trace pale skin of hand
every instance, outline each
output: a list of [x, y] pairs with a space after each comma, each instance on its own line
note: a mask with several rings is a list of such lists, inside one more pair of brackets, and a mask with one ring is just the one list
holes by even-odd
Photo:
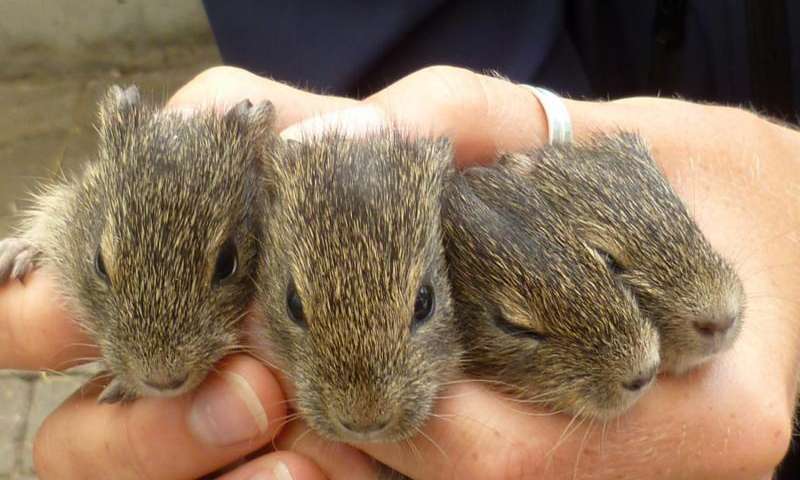
[[[697, 105], [665, 99], [637, 98], [605, 103], [567, 101], [578, 138], [596, 130], [624, 127], [638, 130], [650, 142], [655, 156], [713, 244], [738, 265], [750, 300], [742, 334], [734, 349], [709, 366], [683, 378], [662, 378], [628, 414], [604, 427], [582, 424], [559, 443], [571, 420], [511, 402], [476, 383], [456, 384], [444, 392], [433, 419], [413, 445], [360, 445], [361, 450], [415, 479], [462, 478], [733, 478], [767, 478], [788, 447], [795, 394], [798, 341], [798, 250], [793, 240], [800, 216], [800, 203], [793, 189], [800, 177], [794, 155], [800, 145], [798, 134], [737, 109]], [[529, 92], [507, 82], [448, 67], [433, 67], [410, 75], [362, 102], [308, 94], [236, 69], [214, 68], [187, 84], [170, 102], [174, 108], [196, 107], [211, 98], [219, 110], [243, 98], [271, 100], [277, 105], [280, 129], [310, 116], [365, 105], [421, 132], [452, 137], [460, 166], [487, 161], [500, 151], [515, 151], [536, 146], [545, 138], [543, 112]], [[188, 407], [186, 399], [151, 399], [121, 410], [95, 404], [92, 395], [75, 395], [46, 421], [36, 441], [36, 464], [42, 478], [103, 478], [102, 472], [132, 470], [130, 478], [184, 478], [213, 470], [263, 444], [276, 433], [283, 410], [282, 395], [269, 371], [246, 357], [224, 364], [249, 380], [274, 424], [255, 441], [211, 455], [177, 425], [178, 436], [164, 436], [162, 411], [171, 411], [169, 418], [180, 418]], [[60, 368], [72, 360], [94, 353], [90, 347], [65, 349], [63, 345], [88, 343], [60, 308], [40, 299], [51, 298], [53, 289], [44, 275], [32, 274], [23, 285], [13, 284], [0, 288], [0, 368]], [[374, 472], [367, 456], [350, 446], [328, 444], [309, 433], [299, 421], [282, 430], [275, 443], [291, 450], [270, 453], [228, 474], [230, 479], [245, 478], [282, 460], [295, 480], [323, 478], [371, 478]], [[132, 451], [149, 464], [145, 473], [119, 452]]]
[[[625, 128], [639, 131], [652, 146], [653, 154], [713, 245], [737, 265], [749, 297], [743, 332], [735, 347], [710, 365], [682, 378], [663, 377], [629, 413], [605, 426], [586, 422], [564, 439], [570, 420], [560, 416], [544, 416], [471, 383], [451, 388], [437, 408], [438, 415], [413, 442], [415, 446], [360, 445], [360, 449], [415, 479], [462, 478], [665, 478], [769, 478], [788, 447], [796, 391], [798, 338], [798, 274], [800, 255], [795, 238], [800, 222], [797, 169], [800, 135], [739, 109], [698, 105], [674, 100], [636, 98], [604, 103], [567, 101], [578, 139], [598, 130]], [[445, 134], [455, 140], [458, 164], [466, 165], [491, 159], [497, 152], [527, 149], [544, 136], [539, 108], [528, 92], [505, 82], [458, 69], [435, 67], [411, 75], [364, 101], [390, 117], [434, 134]], [[325, 442], [307, 435], [296, 441], [306, 427], [294, 426], [280, 435], [278, 444], [293, 447], [325, 465], [331, 462]]]

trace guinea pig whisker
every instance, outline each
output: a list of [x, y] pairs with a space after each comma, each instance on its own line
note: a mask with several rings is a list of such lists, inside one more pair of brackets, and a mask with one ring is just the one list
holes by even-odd
[[453, 423], [454, 423], [454, 418], [458, 416], [457, 414], [441, 414], [431, 413], [431, 418], [448, 422]]
[[243, 353], [249, 355], [270, 368], [275, 370], [287, 376], [290, 376], [286, 370], [275, 364], [261, 354], [258, 349], [249, 345], [241, 344], [231, 347], [227, 353]]
[[[69, 358], [64, 360], [58, 364], [58, 368], [71, 368], [66, 365], [75, 366], [79, 365], [82, 363], [89, 363], [102, 359], [100, 355], [88, 357]], [[71, 349], [76, 349], [85, 347], [96, 348], [97, 346], [93, 344], [74, 343], [65, 345], [57, 351], [58, 357]]]
[[[299, 413], [294, 413], [280, 417], [277, 417], [274, 421], [278, 421], [279, 423], [277, 428], [277, 432], [283, 429], [287, 425], [293, 421], [302, 417]], [[274, 438], [273, 441], [273, 448], [274, 446]]]
[[589, 421], [586, 431], [582, 439], [578, 450], [576, 455], [576, 459], [573, 468], [573, 479], [578, 478], [578, 469], [582, 455], [586, 446], [586, 442], [591, 432], [591, 430], [594, 424], [594, 418], [592, 417]]
[[521, 410], [509, 407], [510, 411], [531, 417], [547, 417], [561, 415], [567, 412], [564, 410], [558, 410], [546, 412], [534, 412]]
[[229, 325], [236, 325], [242, 321], [249, 313], [248, 311], [244, 311], [231, 318], [226, 322], [225, 323]]
[[581, 426], [585, 419], [582, 415], [586, 407], [582, 406], [569, 422], [562, 432], [559, 438], [551, 448], [546, 455], [548, 457], [552, 457], [557, 449]]
[[102, 359], [99, 357], [78, 357], [76, 358], [71, 358], [60, 362], [51, 370], [58, 371], [67, 370], [86, 364], [92, 363]]
[[[764, 294], [756, 294], [752, 295], [748, 295], [748, 300], [775, 300], [791, 305], [800, 305], [800, 301], [793, 298], [789, 298], [781, 296], [776, 295]], [[752, 309], [752, 303], [748, 303], [746, 311], [746, 314], [755, 313], [759, 313], [758, 309]], [[765, 312], [759, 312], [762, 313], [767, 313]]]
[[600, 448], [600, 453], [601, 457], [604, 456], [607, 428], [609, 422], [607, 420], [603, 420], [602, 423], [601, 435]]
[[[778, 233], [765, 239], [761, 243], [765, 246], [770, 246], [775, 242], [793, 234], [797, 232], [798, 228], [795, 227]], [[748, 262], [755, 255], [764, 250], [761, 248], [750, 250], [745, 256], [740, 256], [740, 254], [736, 254], [734, 258], [736, 265], [740, 266]], [[746, 246], [751, 246], [753, 242], [741, 242], [742, 248]]]
[[413, 443], [412, 439], [408, 438], [403, 442], [408, 446], [409, 451], [410, 450], [417, 461], [417, 462], [421, 462], [423, 461], [423, 457], [418, 447]]
[[307, 426], [306, 425], [305, 430], [305, 431], [298, 436], [292, 443], [290, 450], [295, 450], [300, 441], [307, 435], [312, 432], [311, 428]]
[[458, 394], [444, 395], [435, 395], [433, 398], [438, 401], [439, 400], [455, 399], [462, 398], [466, 397], [472, 394], [471, 392], [463, 392]]
[[64, 372], [60, 370], [56, 369], [41, 369], [38, 373], [43, 376], [64, 377], [68, 375]]
[[97, 345], [93, 343], [73, 342], [71, 343], [66, 345], [65, 347], [69, 348], [70, 347], [84, 347], [95, 348], [98, 346]]
[[294, 398], [288, 398], [277, 402], [273, 402], [272, 405], [287, 405], [292, 403], [296, 401], [296, 397], [292, 397]]
[[448, 462], [450, 458], [446, 451], [430, 436], [424, 432], [422, 428], [416, 426], [416, 431], [424, 438], [428, 440], [442, 455]]
[[513, 384], [493, 379], [471, 378], [462, 379], [443, 383], [443, 386], [447, 386], [454, 385], [474, 383], [479, 384], [483, 384], [508, 388], [514, 389], [515, 387]]

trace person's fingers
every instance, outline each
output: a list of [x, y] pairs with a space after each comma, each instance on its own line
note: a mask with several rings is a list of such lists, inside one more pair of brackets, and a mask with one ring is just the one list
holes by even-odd
[[333, 479], [329, 477], [310, 459], [297, 453], [288, 451], [277, 451], [266, 454], [222, 476], [218, 480], [320, 480]]
[[376, 476], [378, 464], [368, 456], [355, 448], [345, 444], [327, 441], [310, 429], [306, 423], [300, 420], [296, 420], [289, 423], [281, 432], [274, 442], [276, 449], [296, 452], [314, 461], [330, 480], [373, 480]]
[[[547, 129], [545, 115], [540, 103], [529, 90], [504, 79], [478, 74], [465, 69], [446, 66], [433, 66], [414, 72], [364, 100], [366, 104], [379, 108], [384, 115], [425, 135], [447, 136], [454, 142], [458, 165], [484, 164], [492, 162], [498, 153], [524, 151], [546, 143]], [[773, 132], [780, 130], [788, 134], [789, 130], [763, 121], [751, 113], [729, 107], [702, 105], [684, 101], [644, 97], [637, 97], [606, 102], [563, 99], [572, 121], [574, 137], [579, 140], [597, 132], [623, 129], [637, 131], [651, 143], [655, 155], [665, 151], [674, 153], [683, 149], [688, 155], [713, 148], [718, 151], [731, 149], [732, 144], [747, 144], [766, 130]], [[750, 131], [752, 135], [735, 135], [742, 131]]]
[[359, 106], [331, 112], [321, 115], [310, 117], [283, 130], [280, 134], [283, 139], [299, 141], [321, 134], [333, 129], [348, 136], [358, 136], [379, 130], [388, 125], [387, 118], [381, 110], [372, 106], [360, 104]]
[[37, 473], [41, 479], [162, 479], [166, 480], [197, 478], [227, 465], [268, 442], [277, 432], [285, 415], [285, 401], [277, 382], [266, 367], [250, 357], [238, 355], [224, 360], [215, 373], [193, 393], [174, 398], [140, 398], [129, 404], [98, 404], [96, 397], [102, 387], [94, 382], [74, 395], [45, 420], [34, 441], [34, 461]]
[[[602, 103], [567, 101], [578, 139], [598, 131], [625, 129], [637, 130], [652, 144], [654, 153], [681, 194], [695, 196], [697, 191], [686, 192], [680, 180], [687, 178], [693, 187], [702, 186], [705, 202], [701, 227], [724, 254], [739, 243], [730, 241], [730, 231], [759, 231], [764, 245], [749, 241], [748, 261], [762, 277], [744, 271], [747, 292], [760, 292], [750, 303], [744, 331], [735, 348], [704, 371], [686, 378], [663, 380], [629, 415], [600, 429], [583, 426], [561, 440], [562, 433], [570, 429], [569, 420], [559, 416], [534, 418], [515, 411], [491, 393], [467, 389], [469, 401], [453, 401], [414, 441], [414, 448], [390, 445], [362, 445], [363, 450], [416, 479], [472, 477], [496, 478], [548, 468], [546, 478], [561, 478], [585, 467], [605, 479], [626, 471], [634, 478], [670, 478], [674, 465], [683, 465], [697, 477], [751, 478], [768, 472], [780, 461], [788, 444], [796, 368], [791, 365], [798, 337], [793, 319], [799, 314], [797, 305], [776, 308], [783, 298], [796, 298], [795, 292], [769, 286], [797, 284], [796, 275], [769, 264], [779, 257], [788, 261], [787, 266], [796, 269], [798, 255], [791, 255], [791, 245], [783, 245], [779, 254], [774, 233], [781, 233], [780, 222], [764, 223], [768, 210], [742, 188], [740, 198], [748, 197], [753, 209], [747, 222], [737, 218], [743, 204], [723, 201], [732, 191], [723, 187], [753, 167], [762, 191], [783, 191], [795, 176], [780, 172], [793, 157], [772, 127], [751, 114], [724, 107], [708, 107], [685, 102], [641, 98]], [[544, 121], [535, 99], [526, 90], [498, 79], [479, 76], [466, 71], [436, 68], [413, 74], [366, 101], [378, 111], [361, 108], [309, 120], [282, 133], [291, 139], [345, 121], [351, 134], [361, 132], [392, 118], [424, 134], [447, 135], [454, 141], [463, 163], [492, 161], [497, 153], [528, 148], [544, 139]], [[520, 91], [534, 100], [533, 108], [512, 100]], [[691, 168], [701, 165], [708, 174], [706, 186]], [[759, 134], [730, 137], [738, 129]], [[631, 451], [646, 450], [647, 454], [632, 459]], [[773, 160], [767, 165], [758, 164], [759, 155]], [[791, 212], [773, 212], [779, 216], [795, 218]], [[757, 412], [757, 422], [743, 412]], [[676, 438], [684, 448], [674, 453]], [[731, 455], [737, 455], [741, 462], [727, 462]], [[792, 240], [783, 234], [782, 243]], [[690, 211], [696, 207], [689, 198]]]
[[[708, 382], [699, 395], [690, 388], [675, 388], [665, 379], [625, 417], [605, 423], [572, 421], [561, 415], [553, 415], [543, 410], [533, 411], [526, 406], [503, 399], [497, 394], [473, 385], [454, 389], [449, 393], [458, 397], [457, 401], [442, 406], [437, 415], [412, 442], [413, 446], [373, 444], [358, 447], [389, 466], [417, 480], [431, 480], [457, 478], [539, 478], [543, 480], [566, 478], [634, 478], [671, 479], [677, 472], [683, 478], [708, 478], [749, 479], [771, 470], [782, 458], [789, 432], [785, 417], [777, 418], [771, 406], [756, 391], [725, 388], [727, 379], [718, 378]], [[757, 421], [742, 409], [761, 408]], [[718, 402], [713, 395], [726, 395], [735, 394]]]
[[724, 192], [717, 191], [719, 170], [702, 176], [702, 169], [694, 173], [695, 197], [687, 196], [690, 209], [694, 209], [702, 230], [719, 250], [737, 260], [749, 301], [741, 335], [732, 349], [693, 374], [678, 378], [662, 377], [629, 413], [604, 425], [587, 422], [573, 430], [564, 416], [534, 416], [524, 407], [471, 384], [453, 388], [436, 407], [436, 415], [413, 442], [414, 449], [397, 446], [358, 445], [363, 450], [415, 479], [464, 478], [501, 478], [512, 473], [523, 477], [534, 472], [541, 478], [571, 478], [574, 472], [592, 472], [592, 478], [711, 478], [748, 479], [766, 475], [780, 462], [789, 443], [795, 394], [799, 304], [792, 300], [800, 296], [796, 270], [800, 260], [794, 238], [784, 232], [795, 230], [799, 217], [796, 207], [785, 204], [778, 210], [750, 188], [759, 181], [746, 182], [738, 191], [738, 199], [722, 200]]
[[167, 103], [167, 109], [194, 109], [211, 107], [223, 112], [243, 99], [248, 99], [254, 103], [268, 99], [275, 105], [277, 116], [276, 127], [279, 131], [290, 125], [312, 116], [357, 105], [355, 100], [339, 97], [320, 95], [304, 91], [276, 81], [253, 74], [245, 70], [233, 67], [214, 67], [201, 73], [176, 92]]
[[59, 298], [54, 280], [40, 271], [33, 271], [24, 278], [24, 282], [13, 280], [0, 285], [0, 369], [65, 369], [82, 362], [94, 359], [98, 356], [98, 351], [87, 335], [69, 314]]
[[546, 121], [541, 105], [529, 90], [502, 79], [478, 74], [465, 69], [445, 66], [437, 66], [423, 69], [407, 76], [366, 99], [365, 103], [379, 107], [393, 120], [403, 125], [413, 126], [423, 135], [446, 136], [454, 142], [458, 165], [468, 165], [492, 162], [499, 151], [521, 151], [541, 145], [546, 141]]

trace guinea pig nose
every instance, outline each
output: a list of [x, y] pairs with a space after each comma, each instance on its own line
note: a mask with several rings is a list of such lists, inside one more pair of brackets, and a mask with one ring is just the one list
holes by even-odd
[[176, 390], [186, 383], [188, 376], [187, 372], [182, 374], [168, 375], [162, 375], [154, 374], [143, 381], [148, 386], [157, 390], [161, 390], [165, 391], [172, 390]]
[[702, 336], [710, 337], [722, 335], [730, 329], [738, 318], [738, 315], [732, 314], [725, 314], [706, 318], [700, 320], [693, 321], [693, 326]]
[[657, 368], [651, 368], [644, 372], [639, 373], [631, 380], [623, 382], [623, 387], [627, 390], [632, 392], [636, 392], [641, 390], [652, 382], [655, 377], [657, 372]]
[[380, 419], [376, 419], [372, 421], [368, 420], [356, 420], [339, 418], [339, 423], [347, 430], [354, 433], [363, 434], [368, 434], [378, 432], [384, 430], [390, 422], [390, 418], [388, 416]]

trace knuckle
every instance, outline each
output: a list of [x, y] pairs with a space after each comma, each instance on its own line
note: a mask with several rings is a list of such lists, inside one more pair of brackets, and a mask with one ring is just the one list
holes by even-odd
[[481, 76], [465, 68], [442, 65], [426, 67], [416, 73], [417, 77], [412, 77], [414, 82], [424, 88], [436, 92], [435, 98], [439, 111], [450, 116], [454, 122], [463, 122], [465, 118], [473, 122], [480, 121], [486, 117], [488, 109], [488, 102], [484, 83]]
[[225, 66], [214, 66], [203, 71], [196, 76], [191, 82], [211, 85], [216, 84], [226, 83], [251, 75], [245, 70], [237, 67]]
[[436, 77], [442, 79], [454, 79], [467, 80], [473, 78], [476, 74], [466, 68], [447, 65], [435, 65], [424, 67], [411, 75], [417, 75], [424, 78]]

